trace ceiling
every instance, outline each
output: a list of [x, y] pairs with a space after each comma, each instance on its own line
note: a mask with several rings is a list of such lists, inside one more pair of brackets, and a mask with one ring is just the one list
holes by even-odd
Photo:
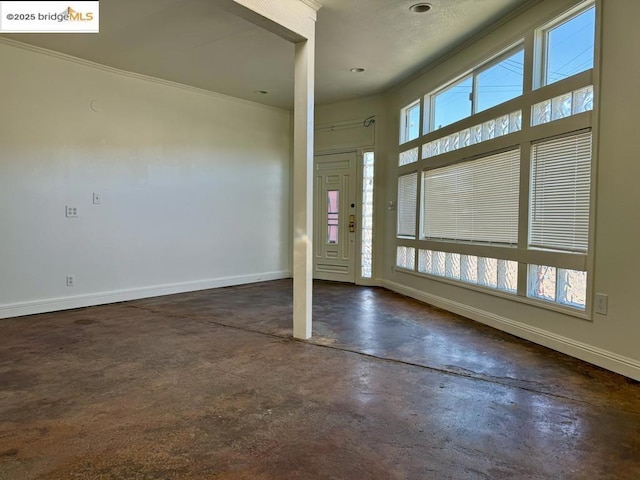
[[[215, 0], [110, 0], [100, 3], [100, 34], [6, 34], [2, 36], [109, 66], [283, 108], [291, 108], [293, 104], [293, 66], [294, 48], [292, 44], [222, 9]], [[322, 104], [383, 92], [518, 8], [530, 4], [534, 0], [428, 0], [433, 8], [428, 13], [414, 14], [408, 8], [419, 0], [320, 0], [322, 7], [318, 13], [316, 63], [316, 102]], [[364, 73], [351, 73], [353, 66], [366, 68]], [[256, 91], [268, 91], [266, 95]]]

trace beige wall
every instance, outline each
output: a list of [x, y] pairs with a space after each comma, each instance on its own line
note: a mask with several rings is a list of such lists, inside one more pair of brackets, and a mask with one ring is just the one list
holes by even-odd
[[640, 2], [633, 0], [604, 0], [602, 11], [602, 63], [597, 184], [597, 212], [595, 255], [595, 290], [609, 294], [609, 314], [605, 317], [598, 316], [592, 328], [588, 332], [588, 340], [606, 349], [640, 360], [640, 312], [638, 308], [640, 295], [640, 189], [638, 185], [640, 177], [640, 150], [638, 146], [638, 113], [640, 109], [640, 96], [636, 93], [640, 82], [640, 59], [636, 53], [640, 48], [640, 31], [636, 23], [640, 16]]
[[[600, 95], [600, 109], [598, 167], [595, 177], [597, 192], [595, 210], [597, 217], [594, 252], [595, 266], [592, 276], [596, 292], [609, 294], [609, 311], [607, 316], [594, 314], [592, 322], [535, 306], [500, 298], [477, 291], [392, 270], [395, 262], [395, 212], [386, 209], [386, 202], [396, 200], [399, 109], [405, 105], [505, 48], [533, 26], [539, 25], [576, 2], [570, 1], [546, 0], [483, 38], [477, 39], [461, 52], [411, 80], [400, 85], [384, 96], [384, 103], [376, 102], [376, 108], [389, 119], [377, 164], [385, 168], [384, 181], [380, 186], [377, 207], [383, 221], [383, 228], [378, 228], [376, 242], [383, 245], [383, 265], [379, 265], [383, 285], [504, 330], [635, 378], [640, 380], [640, 317], [636, 300], [639, 289], [640, 255], [636, 253], [640, 231], [640, 190], [637, 186], [640, 170], [640, 161], [634, 141], [636, 128], [635, 115], [640, 103], [634, 89], [640, 82], [640, 60], [632, 53], [640, 47], [640, 33], [635, 24], [640, 15], [640, 2], [633, 0], [603, 0], [600, 15], [602, 22], [602, 77]], [[319, 109], [319, 117], [324, 123], [353, 117], [361, 106], [352, 102]]]
[[[2, 110], [0, 128], [0, 317], [288, 276], [290, 272], [289, 178], [290, 174], [290, 112], [137, 77], [2, 43], [0, 47]], [[79, 218], [65, 219], [65, 204], [79, 208]], [[70, 273], [76, 276], [76, 287], [67, 287], [65, 280]], [[102, 204], [92, 205], [92, 192], [102, 194]]]

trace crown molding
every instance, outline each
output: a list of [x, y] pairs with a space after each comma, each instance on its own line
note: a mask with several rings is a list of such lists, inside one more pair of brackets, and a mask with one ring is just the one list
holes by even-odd
[[316, 11], [317, 11], [322, 8], [322, 5], [314, 0], [298, 0], [310, 7]]
[[73, 63], [87, 67], [118, 75], [161, 85], [221, 99], [241, 103], [274, 111], [286, 112], [290, 112], [289, 109], [272, 106], [237, 97], [176, 82], [120, 69], [91, 61], [34, 45], [24, 43], [11, 39], [0, 36], [0, 45], [3, 44], [24, 50]]

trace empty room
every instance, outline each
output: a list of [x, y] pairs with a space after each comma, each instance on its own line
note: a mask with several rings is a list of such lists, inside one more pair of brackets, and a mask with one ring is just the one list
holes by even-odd
[[640, 1], [630, 0], [107, 0], [59, 2], [0, 1], [0, 479], [640, 479], [640, 316], [638, 312], [640, 169], [636, 135]]

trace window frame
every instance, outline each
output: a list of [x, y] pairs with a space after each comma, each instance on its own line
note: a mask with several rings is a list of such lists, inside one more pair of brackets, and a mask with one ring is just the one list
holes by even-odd
[[[364, 148], [359, 156], [358, 168], [359, 172], [358, 177], [358, 193], [361, 200], [357, 202], [358, 214], [358, 219], [360, 219], [360, 224], [356, 234], [356, 240], [359, 247], [358, 264], [359, 282], [363, 283], [372, 282], [376, 274], [376, 228], [377, 183], [376, 176], [377, 162], [375, 149], [371, 148]], [[366, 167], [371, 167], [371, 186], [370, 190], [371, 196], [371, 213], [366, 216], [364, 210], [366, 202], [364, 197], [367, 189], [364, 182], [368, 179], [365, 172]], [[370, 246], [371, 249], [369, 263], [369, 273], [365, 275], [364, 268], [365, 230], [369, 230], [366, 225], [370, 226], [371, 235]], [[366, 158], [370, 155], [371, 161], [371, 165], [366, 165]]]
[[[420, 124], [422, 116], [421, 113], [421, 100], [422, 99], [418, 98], [401, 109], [400, 120], [400, 129], [399, 144], [401, 145], [412, 141], [420, 138], [421, 134], [421, 126]], [[414, 138], [409, 138], [410, 120], [410, 112], [416, 107], [419, 109], [418, 114], [418, 135]]]
[[[411, 141], [410, 146], [420, 146], [419, 161], [397, 167], [398, 177], [417, 171], [421, 180], [423, 171], [464, 161], [520, 146], [521, 154], [520, 204], [517, 248], [423, 239], [421, 235], [423, 229], [422, 181], [418, 186], [416, 238], [396, 237], [396, 246], [406, 246], [423, 249], [515, 261], [519, 262], [517, 294], [500, 292], [478, 285], [465, 284], [459, 281], [418, 272], [417, 267], [412, 271], [401, 269], [403, 273], [485, 293], [587, 320], [593, 320], [594, 262], [593, 254], [596, 195], [595, 179], [598, 145], [598, 126], [600, 54], [601, 0], [587, 0], [578, 2], [564, 12], [557, 11], [528, 28], [519, 39], [475, 67], [455, 76], [423, 96], [422, 134], [417, 141]], [[555, 137], [570, 135], [588, 129], [592, 132], [591, 176], [588, 251], [584, 254], [530, 249], [528, 245], [530, 188], [531, 184], [531, 144]], [[427, 131], [428, 122], [433, 114], [431, 96], [462, 80], [469, 75], [480, 73], [516, 52], [518, 48], [524, 48], [523, 94], [517, 97], [434, 131]], [[595, 37], [593, 67], [545, 86], [536, 86], [536, 76], [539, 72], [540, 58], [539, 32], [550, 29], [595, 6]], [[583, 271], [587, 274], [586, 307], [580, 309], [527, 296], [527, 267], [532, 264], [553, 266], [559, 269]], [[485, 141], [423, 158], [423, 149], [426, 144], [467, 129], [517, 110], [521, 110], [521, 130]], [[532, 105], [586, 87], [593, 87], [593, 109], [535, 126], [531, 125]], [[407, 150], [406, 145], [398, 150]]]
[[[537, 28], [534, 32], [534, 59], [533, 82], [533, 89], [543, 88], [558, 82], [546, 83], [546, 76], [548, 68], [548, 35], [550, 31], [567, 23], [588, 10], [592, 8], [596, 8], [595, 30], [594, 43], [594, 51], [597, 46], [598, 13], [597, 11], [596, 0], [586, 0], [578, 4]], [[594, 70], [596, 65], [597, 52], [594, 52]], [[583, 72], [579, 72], [571, 76], [578, 75]], [[586, 69], [585, 71], [592, 69]]]
[[[512, 56], [516, 53], [522, 51], [525, 55], [525, 39], [520, 39], [486, 61], [434, 90], [424, 96], [424, 102], [425, 106], [423, 116], [423, 124], [422, 135], [426, 135], [437, 131], [472, 117], [478, 113], [477, 107], [478, 101], [477, 77], [486, 71]], [[471, 78], [471, 91], [469, 100], [471, 103], [471, 114], [457, 121], [437, 129], [433, 128], [435, 120], [435, 101], [437, 96], [453, 86], [468, 79]], [[526, 77], [523, 68], [523, 74], [522, 81], [524, 94]], [[494, 106], [483, 110], [481, 112], [490, 110], [498, 106]], [[498, 105], [502, 105], [514, 99], [510, 99]]]
[[[473, 74], [473, 82], [472, 91], [473, 95], [472, 108], [472, 116], [479, 112], [489, 110], [494, 107], [490, 107], [480, 111], [477, 110], [478, 98], [477, 77], [491, 68], [501, 63], [515, 54], [522, 51], [524, 58], [525, 52], [524, 38], [518, 42], [512, 45], [491, 60], [481, 65]], [[524, 66], [525, 60], [523, 57], [523, 59], [522, 90], [524, 94], [525, 84]], [[512, 98], [516, 98], [523, 96], [521, 94]], [[506, 103], [506, 101], [501, 103]]]
[[[436, 97], [457, 84], [463, 82], [471, 77], [471, 95], [473, 95], [474, 87], [474, 81], [472, 71], [465, 74], [448, 83], [432, 93], [425, 95], [424, 100], [425, 106], [428, 105], [423, 116], [423, 134], [435, 132], [458, 122], [454, 122], [437, 129], [432, 129], [435, 121], [435, 105]], [[473, 116], [473, 102], [470, 97], [472, 114], [457, 121], [460, 121]]]

